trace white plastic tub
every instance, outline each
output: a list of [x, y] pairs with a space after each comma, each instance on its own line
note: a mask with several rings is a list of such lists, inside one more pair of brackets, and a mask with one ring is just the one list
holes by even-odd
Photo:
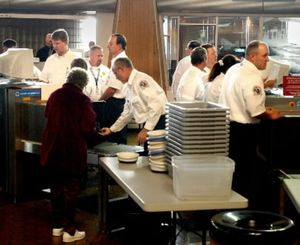
[[205, 155], [192, 154], [190, 155], [172, 156], [173, 182], [173, 187], [175, 195], [180, 199], [192, 200], [195, 199], [225, 199], [229, 198], [231, 192], [232, 178], [235, 164], [233, 160], [225, 156]]

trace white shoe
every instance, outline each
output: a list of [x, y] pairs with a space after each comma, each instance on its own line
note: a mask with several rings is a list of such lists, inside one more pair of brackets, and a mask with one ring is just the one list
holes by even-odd
[[63, 242], [67, 243], [79, 240], [84, 239], [86, 234], [85, 235], [85, 231], [80, 231], [76, 230], [73, 236], [66, 232], [63, 232]]
[[63, 230], [65, 229], [61, 228], [53, 228], [52, 231], [52, 236], [62, 236], [63, 234]]

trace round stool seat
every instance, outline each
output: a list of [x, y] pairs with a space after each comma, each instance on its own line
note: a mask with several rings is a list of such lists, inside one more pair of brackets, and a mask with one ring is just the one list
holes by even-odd
[[239, 210], [241, 211], [222, 212], [212, 217], [211, 222], [211, 227], [210, 231], [212, 240], [216, 242], [215, 244], [230, 245], [238, 244], [241, 245], [264, 245], [268, 244], [272, 245], [279, 244], [289, 245], [294, 243], [295, 239], [295, 226], [293, 221], [287, 217], [272, 213], [266, 212], [246, 210]]

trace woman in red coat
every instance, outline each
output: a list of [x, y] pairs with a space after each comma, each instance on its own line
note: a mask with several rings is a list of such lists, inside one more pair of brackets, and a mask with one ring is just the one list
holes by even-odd
[[76, 230], [75, 219], [75, 200], [80, 191], [80, 184], [85, 172], [87, 161], [87, 144], [91, 139], [102, 138], [95, 130], [95, 114], [92, 108], [91, 101], [82, 91], [88, 81], [88, 77], [86, 71], [80, 68], [73, 68], [68, 75], [67, 80], [63, 87], [53, 92], [48, 100], [45, 112], [47, 123], [44, 131], [41, 150], [41, 164], [48, 167], [51, 185], [51, 202], [53, 214], [53, 225], [52, 236], [63, 236], [63, 242], [71, 242], [85, 238], [85, 232]]

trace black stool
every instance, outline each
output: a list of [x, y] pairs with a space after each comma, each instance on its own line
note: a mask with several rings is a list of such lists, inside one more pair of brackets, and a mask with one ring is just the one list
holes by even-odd
[[210, 234], [211, 240], [211, 245], [290, 245], [294, 244], [296, 232], [294, 222], [289, 218], [277, 214], [266, 212], [246, 210], [239, 210], [241, 211], [222, 212], [212, 217], [211, 222]]

